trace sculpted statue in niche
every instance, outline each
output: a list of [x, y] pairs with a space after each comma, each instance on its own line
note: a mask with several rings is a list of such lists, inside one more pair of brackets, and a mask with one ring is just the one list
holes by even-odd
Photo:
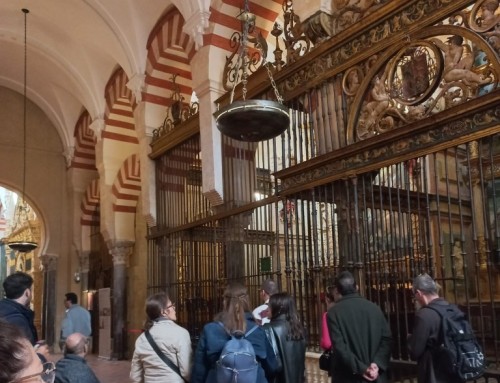
[[463, 37], [457, 35], [453, 35], [447, 39], [447, 43], [446, 44], [438, 38], [432, 38], [431, 41], [443, 51], [444, 57], [444, 66], [443, 79], [446, 83], [457, 82], [461, 82], [468, 86], [476, 87], [481, 84], [485, 84], [490, 82], [490, 79], [476, 73], [471, 70], [473, 63], [473, 58], [471, 54], [471, 47], [467, 44], [463, 44]]

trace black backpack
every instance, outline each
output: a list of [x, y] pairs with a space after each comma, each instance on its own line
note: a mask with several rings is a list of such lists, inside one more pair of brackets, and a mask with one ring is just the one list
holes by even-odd
[[468, 380], [473, 380], [478, 378], [484, 373], [485, 367], [485, 361], [481, 347], [477, 341], [470, 324], [465, 317], [465, 314], [456, 306], [452, 304], [446, 305], [431, 304], [425, 307], [427, 307], [437, 312], [441, 318], [441, 327], [442, 341], [434, 351], [434, 364], [439, 366], [440, 370], [455, 378], [464, 382]]

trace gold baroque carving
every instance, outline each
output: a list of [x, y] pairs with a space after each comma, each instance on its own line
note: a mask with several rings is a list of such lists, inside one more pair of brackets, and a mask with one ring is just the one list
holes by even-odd
[[[278, 85], [279, 89], [283, 93], [294, 90], [305, 85], [320, 74], [332, 69], [345, 63], [355, 55], [366, 50], [385, 38], [387, 38], [409, 27], [427, 16], [431, 15], [439, 9], [453, 1], [451, 0], [437, 0], [430, 2], [426, 0], [421, 0], [398, 12], [390, 20], [385, 20], [381, 23], [367, 30], [362, 34], [351, 40], [333, 51], [329, 51], [324, 55], [313, 60], [308, 66], [296, 73], [280, 81]], [[298, 58], [299, 54], [294, 55], [294, 59], [287, 58], [289, 65]], [[297, 26], [296, 34], [302, 33], [302, 28]], [[290, 43], [287, 43], [287, 51], [289, 48]], [[308, 47], [302, 49], [307, 51]]]
[[462, 136], [500, 123], [500, 106], [480, 112], [460, 120], [450, 122], [442, 126], [438, 126], [428, 131], [417, 134], [410, 140], [407, 138], [401, 138], [381, 147], [374, 148], [363, 151], [344, 158], [331, 161], [324, 165], [282, 180], [283, 190], [302, 185], [322, 179], [331, 174], [337, 172], [352, 172], [366, 164], [370, 164], [381, 161], [385, 158], [411, 153], [420, 148], [432, 146], [442, 142], [446, 142]]
[[374, 0], [333, 0], [332, 3], [333, 7], [332, 18], [333, 35], [334, 35], [347, 28], [372, 12], [376, 9], [383, 5], [386, 1]]
[[[359, 112], [355, 110], [351, 111], [347, 128], [347, 138], [348, 144], [380, 134], [433, 115], [486, 93], [493, 91], [497, 86], [500, 69], [500, 65], [494, 52], [478, 35], [463, 27], [447, 25], [431, 27], [420, 32], [423, 38], [409, 44], [400, 43], [399, 51], [395, 52], [397, 45], [380, 54], [381, 58], [366, 75], [352, 103], [359, 108]], [[476, 54], [481, 53], [482, 61], [478, 64], [471, 54], [473, 45]]]
[[497, 11], [499, 8], [499, 0], [479, 0], [473, 7], [470, 13], [469, 18], [469, 25], [471, 29], [477, 32], [486, 32], [492, 29], [499, 27], [500, 21], [500, 15]]

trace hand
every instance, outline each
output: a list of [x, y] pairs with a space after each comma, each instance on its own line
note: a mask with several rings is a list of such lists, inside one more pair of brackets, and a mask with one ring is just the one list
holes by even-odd
[[379, 373], [379, 369], [377, 365], [375, 363], [371, 363], [369, 367], [368, 367], [363, 375], [363, 378], [369, 381], [375, 381], [378, 377]]

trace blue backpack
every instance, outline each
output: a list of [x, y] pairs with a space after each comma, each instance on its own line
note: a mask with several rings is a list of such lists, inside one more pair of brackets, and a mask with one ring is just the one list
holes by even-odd
[[[255, 352], [252, 344], [246, 338], [259, 327], [256, 325], [245, 333], [241, 332], [236, 332], [232, 334], [230, 339], [226, 343], [223, 348], [219, 358], [216, 364], [217, 383], [257, 383], [258, 363], [255, 356]], [[220, 322], [218, 323], [224, 328], [223, 324]]]

